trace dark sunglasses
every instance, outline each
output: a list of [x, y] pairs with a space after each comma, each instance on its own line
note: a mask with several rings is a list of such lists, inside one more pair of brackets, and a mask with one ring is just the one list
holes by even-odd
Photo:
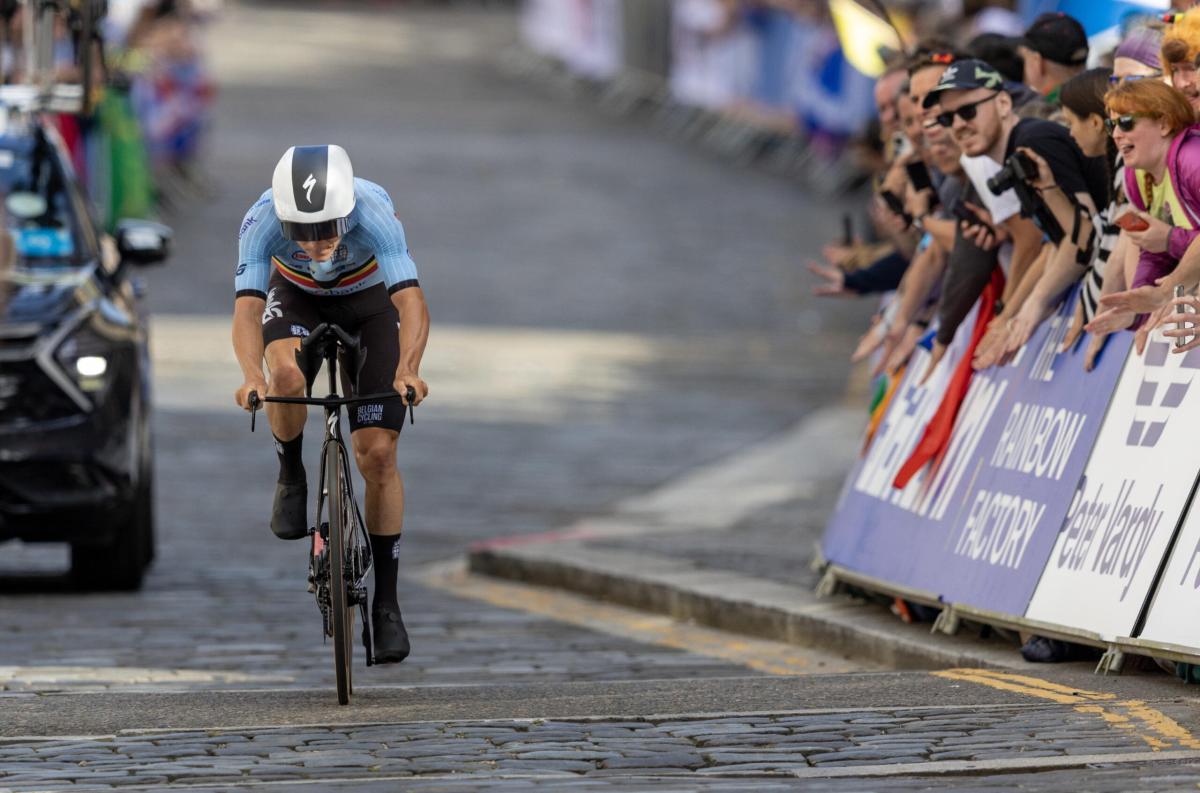
[[1131, 75], [1123, 77], [1119, 77], [1116, 75], [1110, 75], [1108, 79], [1110, 85], [1115, 86], [1124, 82], [1132, 82], [1144, 79], [1154, 79], [1161, 78], [1164, 74], [1160, 71], [1156, 71], [1149, 74], [1143, 75]]
[[1118, 128], [1124, 132], [1131, 132], [1134, 128], [1138, 119], [1143, 118], [1153, 118], [1153, 115], [1144, 113], [1134, 113], [1122, 115], [1114, 119], [1110, 118], [1105, 119], [1105, 127], [1110, 134]]
[[966, 104], [953, 110], [944, 112], [936, 116], [936, 121], [942, 126], [948, 128], [952, 126], [954, 119], [956, 115], [966, 121], [971, 121], [976, 117], [978, 110], [978, 106], [994, 99], [1003, 92], [998, 91], [989, 96], [972, 103]]

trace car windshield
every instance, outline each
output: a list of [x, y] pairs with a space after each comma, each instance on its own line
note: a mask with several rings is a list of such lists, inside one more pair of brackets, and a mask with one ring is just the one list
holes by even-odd
[[16, 255], [9, 277], [19, 281], [36, 274], [39, 279], [61, 275], [68, 278], [74, 269], [86, 263], [87, 255], [67, 184], [68, 178], [49, 143], [29, 137], [0, 136], [0, 194], [3, 198], [4, 229], [11, 235]]

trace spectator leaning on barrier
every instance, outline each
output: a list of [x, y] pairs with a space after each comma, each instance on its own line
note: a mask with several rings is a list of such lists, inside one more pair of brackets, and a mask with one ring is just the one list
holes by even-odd
[[1161, 54], [1164, 33], [1161, 28], [1143, 26], [1132, 29], [1120, 43], [1114, 54], [1112, 71], [1115, 82], [1130, 78], [1139, 79], [1147, 77], [1163, 77]]
[[1169, 26], [1163, 37], [1161, 56], [1162, 67], [1172, 86], [1182, 92], [1195, 111], [1200, 111], [1200, 77], [1197, 73], [1196, 60], [1200, 53], [1200, 12], [1192, 12], [1177, 17], [1175, 22]]
[[1083, 280], [1075, 319], [1064, 343], [1064, 348], [1074, 344], [1081, 322], [1093, 336], [1084, 365], [1090, 369], [1107, 334], [1130, 327], [1136, 314], [1154, 310], [1171, 298], [1169, 288], [1161, 298], [1151, 294], [1155, 304], [1138, 309], [1130, 304], [1130, 298], [1145, 296], [1157, 287], [1145, 287], [1138, 296], [1127, 294], [1126, 262], [1132, 249], [1132, 266], [1128, 266], [1130, 278], [1136, 265], [1138, 251], [1115, 223], [1127, 203], [1124, 191], [1124, 164], [1106, 127], [1108, 115], [1104, 103], [1104, 96], [1110, 88], [1125, 81], [1162, 78], [1160, 53], [1163, 35], [1161, 28], [1147, 26], [1133, 29], [1120, 44], [1114, 54], [1112, 73], [1104, 83], [1099, 80], [1100, 70], [1092, 70], [1067, 83], [1062, 93], [1066, 117], [1072, 136], [1087, 156], [1097, 156], [1105, 152], [1112, 163], [1113, 188], [1109, 206], [1096, 220], [1098, 231], [1095, 258]]
[[[1090, 213], [1105, 203], [1108, 193], [1103, 160], [1085, 159], [1063, 125], [1037, 119], [1021, 119], [1014, 113], [1013, 102], [998, 72], [978, 60], [964, 60], [949, 67], [925, 103], [940, 105], [942, 125], [948, 126], [966, 156], [989, 158], [997, 168], [1009, 166], [1005, 173], [1020, 179], [1010, 166], [1014, 153], [1020, 148], [1028, 148], [1046, 160], [1063, 192]], [[1041, 273], [1036, 267], [1032, 272], [1033, 281], [1024, 281], [1044, 253], [1043, 230], [1015, 211], [1005, 217], [993, 216], [968, 225], [963, 237], [981, 249], [992, 250], [1005, 235], [1013, 240], [1013, 252], [1004, 295], [1004, 304], [979, 350], [978, 364], [988, 366], [1000, 359], [989, 354], [993, 346], [1006, 337], [1005, 328]], [[973, 176], [977, 193], [991, 189]]]
[[[1105, 157], [1110, 164], [1112, 179], [1108, 205], [1100, 211], [1094, 221], [1097, 231], [1095, 254], [1088, 268], [1079, 297], [1076, 325], [1090, 323], [1097, 313], [1100, 299], [1107, 283], [1107, 291], [1112, 292], [1124, 287], [1122, 231], [1115, 222], [1126, 202], [1124, 191], [1124, 163], [1107, 128], [1107, 115], [1104, 99], [1113, 78], [1129, 77], [1104, 69], [1093, 69], [1065, 83], [1062, 93], [1063, 106], [1070, 133], [1086, 157]], [[1121, 65], [1119, 56], [1115, 65]]]
[[[1121, 229], [1114, 223], [1123, 203], [1124, 167], [1112, 139], [1107, 133], [1104, 100], [1112, 75], [1109, 69], [1094, 69], [1074, 77], [1063, 86], [1061, 93], [1063, 113], [1071, 136], [1085, 157], [1103, 159], [1114, 176], [1098, 212], [1085, 220], [1079, 209], [1058, 186], [1045, 160], [1033, 150], [1022, 149], [1037, 165], [1038, 175], [1030, 183], [1041, 195], [1060, 227], [1069, 231], [1009, 327], [1005, 353], [1011, 353], [1027, 342], [1034, 329], [1055, 310], [1064, 291], [1082, 279], [1083, 285], [1076, 303], [1072, 325], [1064, 349], [1073, 344], [1084, 324], [1094, 316], [1106, 274], [1106, 266], [1117, 245]], [[1085, 369], [1091, 370], [1103, 345], [1105, 333], [1092, 337], [1085, 358]], [[1112, 283], [1120, 287], [1124, 282], [1119, 266]]]
[[[941, 73], [957, 55], [936, 45], [919, 49], [917, 55], [901, 64], [898, 72], [889, 72], [880, 78], [880, 85], [890, 81], [893, 73], [909, 78], [900, 82], [896, 108], [897, 150], [904, 156], [894, 157], [887, 170], [884, 187], [903, 200], [909, 219], [906, 223], [929, 221], [923, 230], [934, 235], [953, 236], [954, 223], [940, 219], [961, 188], [961, 180], [954, 179], [962, 168], [954, 161], [951, 176], [934, 162], [926, 132], [926, 112], [920, 109], [924, 95], [936, 82]], [[817, 294], [828, 295], [850, 293], [863, 294], [893, 290], [910, 269], [908, 259], [898, 253], [891, 253], [869, 266], [849, 273], [814, 263], [808, 267], [825, 282], [814, 290]], [[906, 166], [922, 162], [929, 172], [932, 189], [919, 191], [919, 196], [912, 189]], [[877, 98], [889, 96], [893, 89], [889, 86], [877, 89]], [[945, 146], [939, 152], [945, 162]], [[925, 263], [929, 257], [923, 256], [918, 260]], [[931, 132], [941, 134], [941, 130], [935, 127]]]
[[1081, 24], [1073, 18], [1060, 12], [1051, 12], [1040, 15], [1026, 31], [1019, 41], [1019, 51], [1023, 60], [1025, 84], [1044, 97], [1050, 105], [1057, 107], [1059, 103], [1059, 92], [1063, 83], [1084, 70], [1088, 58], [1089, 48], [1087, 36]]
[[[869, 205], [869, 221], [874, 228], [875, 236], [884, 240], [881, 244], [869, 246], [849, 240], [844, 244], [832, 243], [824, 247], [825, 264], [810, 261], [807, 267], [822, 280], [812, 291], [818, 296], [845, 296], [893, 291], [908, 266], [915, 244], [909, 222], [887, 208], [879, 198], [873, 198]], [[879, 175], [883, 191], [891, 189], [898, 202], [903, 200], [902, 166], [897, 160], [913, 148], [905, 130], [920, 126], [915, 109], [906, 104], [902, 115], [900, 100], [905, 97], [907, 76], [903, 61], [893, 60], [876, 84], [874, 94], [880, 121], [879, 135], [882, 139], [886, 163]]]
[[937, 209], [928, 190], [916, 190], [914, 185], [907, 185], [909, 210], [928, 236], [925, 247], [905, 274], [893, 312], [887, 336], [880, 342], [886, 344], [882, 362], [888, 371], [896, 371], [906, 360], [920, 337], [925, 333], [940, 293], [940, 289], [950, 264], [948, 254], [954, 244], [956, 227], [950, 210], [962, 200], [966, 179], [961, 162], [949, 166], [945, 158], [961, 156], [958, 147], [932, 117], [936, 114], [924, 107], [924, 101], [949, 65], [960, 57], [947, 44], [929, 41], [917, 49], [908, 66], [909, 80], [908, 97], [913, 106], [922, 108], [918, 140], [931, 173], [938, 200]]
[[[906, 74], [902, 64], [895, 64], [877, 80], [874, 90], [874, 99], [881, 128], [881, 134], [886, 146], [890, 147], [896, 136], [900, 131], [900, 124], [897, 103], [906, 80]], [[888, 151], [888, 156], [892, 155], [892, 151]]]
[[1179, 91], [1153, 80], [1123, 82], [1108, 93], [1106, 101], [1113, 138], [1125, 163], [1125, 190], [1138, 215], [1149, 226], [1143, 230], [1127, 232], [1130, 241], [1140, 251], [1136, 268], [1129, 285], [1132, 290], [1156, 284], [1174, 271], [1183, 257], [1200, 253], [1200, 249], [1193, 251], [1200, 226], [1200, 131], [1190, 105]]

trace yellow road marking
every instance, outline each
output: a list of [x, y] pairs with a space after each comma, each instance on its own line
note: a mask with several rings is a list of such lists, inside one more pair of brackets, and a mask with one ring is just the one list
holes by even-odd
[[1077, 712], [1097, 715], [1115, 729], [1132, 731], [1155, 751], [1180, 747], [1200, 749], [1200, 741], [1182, 725], [1162, 712], [1139, 700], [1116, 701], [1116, 694], [1072, 688], [1030, 676], [982, 669], [950, 669], [931, 673], [941, 678], [974, 683], [997, 689], [1048, 700], [1061, 704], [1074, 705]]
[[1074, 704], [1084, 701], [1115, 699], [1115, 695], [1082, 690], [1056, 684], [1033, 677], [1010, 673], [979, 669], [952, 669], [932, 673], [943, 678], [975, 683], [997, 689], [1046, 699], [1062, 704]]
[[1200, 741], [1195, 737], [1184, 727], [1170, 717], [1140, 701], [1125, 701], [1118, 704], [1128, 710], [1130, 714], [1142, 721], [1149, 729], [1166, 739], [1177, 743], [1182, 746], [1195, 749], [1200, 749]]
[[1099, 716], [1108, 724], [1117, 729], [1132, 731], [1155, 751], [1159, 751], [1165, 748], [1170, 748], [1170, 744], [1157, 737], [1141, 732], [1137, 732], [1137, 726], [1128, 715], [1108, 710], [1099, 705], [1081, 705], [1074, 708], [1077, 712], [1094, 714]]
[[461, 569], [428, 568], [414, 578], [424, 584], [460, 596], [502, 607], [540, 615], [559, 621], [621, 637], [686, 651], [727, 661], [773, 675], [797, 675], [859, 671], [876, 667], [860, 663], [852, 663], [841, 657], [784, 643], [748, 638], [713, 629], [681, 623], [664, 616], [649, 616], [641, 612], [597, 601], [567, 592], [472, 575]]

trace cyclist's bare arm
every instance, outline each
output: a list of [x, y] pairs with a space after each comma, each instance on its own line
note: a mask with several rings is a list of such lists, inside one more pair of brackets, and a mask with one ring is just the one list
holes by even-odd
[[411, 387], [415, 393], [414, 405], [419, 404], [429, 393], [428, 385], [419, 377], [420, 366], [428, 338], [430, 319], [427, 305], [420, 287], [412, 286], [395, 292], [390, 296], [399, 316], [400, 358], [394, 387], [401, 394], [405, 394], [407, 388]]
[[236, 297], [233, 322], [232, 339], [236, 358], [243, 374], [244, 384], [236, 391], [235, 398], [238, 405], [249, 411], [249, 393], [256, 390], [261, 398], [267, 394], [267, 384], [263, 372], [263, 361], [264, 347], [262, 337], [262, 315], [266, 304], [264, 298], [248, 295]]

